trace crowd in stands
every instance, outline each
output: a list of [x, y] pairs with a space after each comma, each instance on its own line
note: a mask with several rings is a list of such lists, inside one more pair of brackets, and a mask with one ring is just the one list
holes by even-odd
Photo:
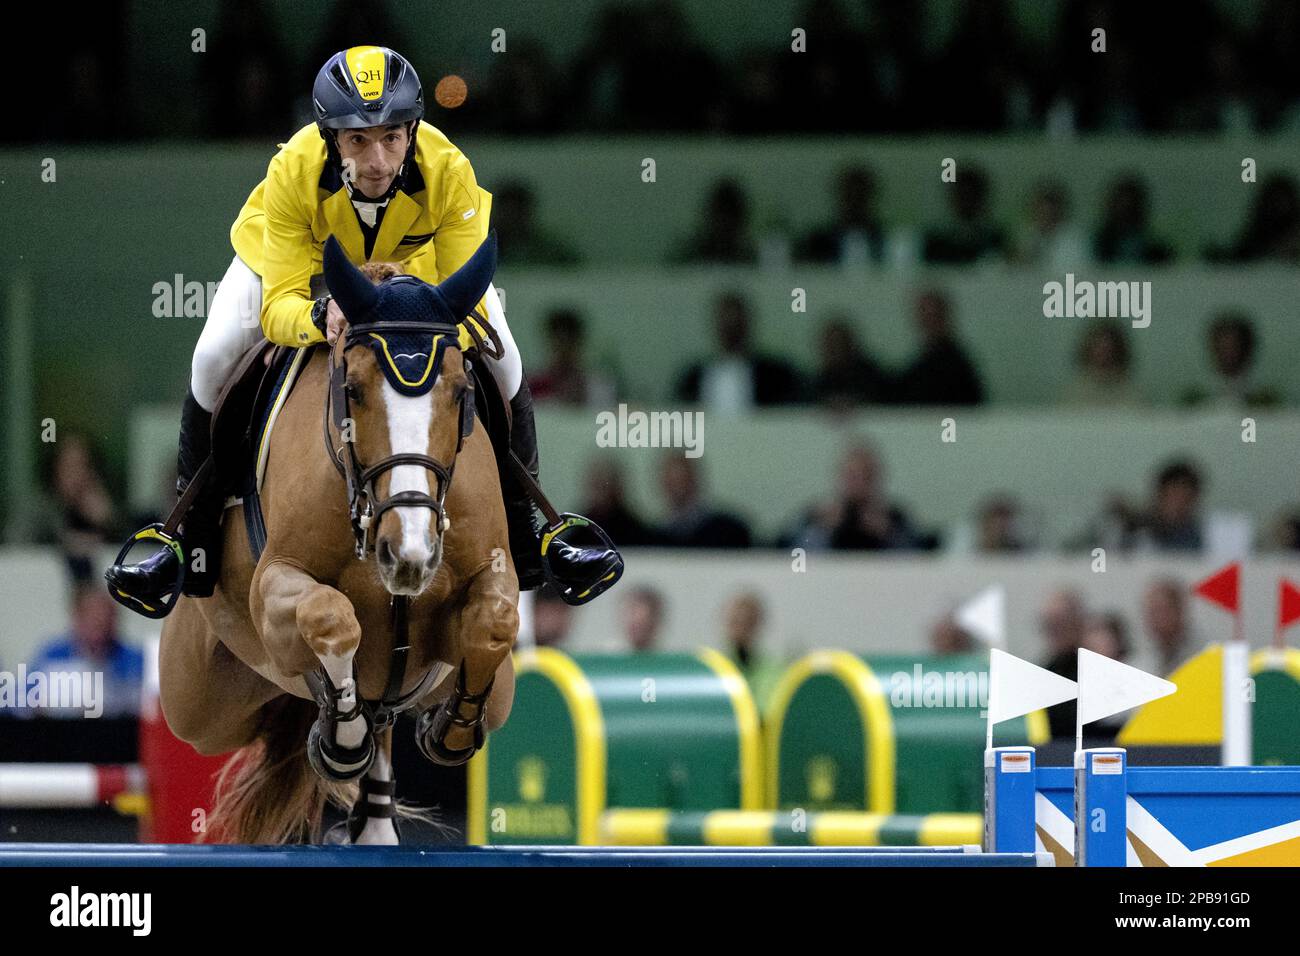
[[[817, 356], [815, 365], [807, 370], [754, 344], [750, 303], [742, 292], [723, 292], [713, 305], [713, 341], [709, 354], [687, 359], [672, 388], [673, 399], [715, 414], [736, 416], [778, 406], [815, 406], [834, 411], [881, 406], [970, 407], [987, 402], [986, 378], [962, 341], [949, 297], [938, 287], [922, 288], [911, 304], [915, 349], [904, 363], [892, 367], [874, 355], [850, 313], [829, 312], [816, 328]], [[1149, 407], [1176, 405], [1183, 408], [1266, 409], [1286, 404], [1278, 385], [1261, 379], [1257, 364], [1262, 339], [1249, 313], [1233, 307], [1214, 313], [1204, 341], [1210, 374], [1177, 395], [1145, 395], [1134, 377], [1126, 326], [1122, 320], [1096, 319], [1084, 326], [1075, 349], [1072, 375], [1060, 385], [1055, 404], [1060, 408]], [[587, 324], [578, 310], [561, 306], [545, 316], [543, 351], [536, 371], [529, 372], [533, 393], [542, 402], [601, 410], [635, 398], [618, 381], [617, 358], [593, 354], [587, 339]]]
[[[1242, 201], [1241, 218], [1230, 242], [1200, 241], [1192, 253], [1182, 256], [1151, 222], [1151, 185], [1134, 170], [1117, 174], [1104, 186], [1093, 229], [1084, 228], [1067, 186], [1050, 176], [1025, 185], [1021, 211], [1012, 222], [1002, 222], [992, 213], [993, 182], [977, 162], [958, 160], [956, 180], [945, 185], [948, 208], [942, 218], [932, 223], [888, 223], [879, 210], [879, 183], [871, 166], [853, 162], [838, 170], [830, 187], [835, 199], [833, 217], [802, 232], [769, 223], [759, 233], [746, 184], [730, 176], [716, 181], [668, 260], [683, 265], [783, 266], [802, 263], [838, 266], [848, 270], [917, 263], [948, 266], [994, 263], [1061, 273], [1099, 267], [1162, 265], [1194, 259], [1217, 264], [1300, 263], [1300, 187], [1288, 172], [1268, 171]], [[564, 266], [581, 263], [581, 255], [537, 221], [533, 185], [510, 178], [494, 186], [493, 224], [498, 231], [503, 260], [515, 265]]]
[[809, 502], [789, 525], [769, 539], [755, 533], [745, 518], [715, 504], [700, 474], [698, 461], [673, 450], [662, 457], [658, 476], [661, 523], [648, 522], [628, 501], [625, 473], [616, 460], [604, 456], [588, 462], [581, 512], [600, 523], [621, 545], [699, 549], [741, 549], [754, 547], [893, 554], [941, 551], [969, 555], [1033, 555], [1058, 550], [1074, 554], [1104, 547], [1109, 555], [1206, 555], [1214, 542], [1250, 542], [1263, 553], [1300, 551], [1300, 507], [1283, 509], [1268, 528], [1252, 529], [1245, 515], [1208, 509], [1202, 499], [1206, 479], [1202, 466], [1186, 458], [1173, 458], [1156, 466], [1145, 500], [1099, 489], [1096, 515], [1061, 542], [1045, 540], [1029, 506], [1009, 493], [991, 489], [967, 523], [952, 528], [936, 527], [908, 513], [892, 496], [881, 452], [867, 441], [849, 445], [839, 459], [834, 490], [826, 499]]
[[[1234, 132], [1300, 127], [1300, 14], [1291, 0], [1263, 0], [1239, 10], [1211, 0], [1072, 0], [1051, 4], [1043, 17], [1020, 18], [1012, 0], [944, 5], [873, 0], [807, 0], [791, 16], [772, 16], [770, 36], [738, 51], [711, 45], [707, 37], [731, 29], [728, 15], [692, 9], [689, 17], [679, 0], [615, 0], [571, 24], [586, 39], [562, 59], [538, 39], [513, 29], [507, 12], [497, 24], [511, 36], [505, 53], [496, 54], [457, 114], [458, 129], [518, 136], [581, 132], [660, 131], [744, 134], [949, 131]], [[205, 27], [209, 33], [192, 102], [191, 134], [207, 138], [278, 135], [309, 120], [307, 85], [319, 62], [362, 38], [400, 50], [413, 51], [412, 36], [398, 24], [393, 0], [358, 5], [340, 0], [320, 11], [321, 27], [305, 45], [279, 21], [272, 7], [254, 0], [225, 0]], [[131, 77], [155, 64], [134, 62], [129, 0], [112, 0], [84, 18], [64, 41], [70, 53], [50, 84], [53, 101], [30, 125], [34, 139], [114, 139], [176, 135], [165, 111], [132, 108]], [[429, 92], [440, 75], [438, 64], [420, 62]], [[1106, 30], [1105, 53], [1094, 49], [1096, 29]], [[804, 30], [804, 52], [793, 51], [795, 28]], [[445, 72], [465, 71], [459, 60], [440, 65]]]

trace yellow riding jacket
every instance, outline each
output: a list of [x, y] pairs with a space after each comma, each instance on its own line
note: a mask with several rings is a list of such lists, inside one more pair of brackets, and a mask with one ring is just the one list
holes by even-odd
[[405, 186], [390, 198], [368, 258], [358, 216], [335, 164], [327, 162], [327, 147], [314, 123], [298, 131], [271, 160], [265, 179], [253, 190], [232, 227], [231, 240], [236, 253], [261, 278], [263, 291], [260, 320], [264, 335], [275, 344], [300, 347], [324, 340], [312, 321], [311, 277], [322, 271], [322, 247], [328, 235], [335, 234], [353, 264], [376, 261], [401, 263], [406, 272], [432, 283], [440, 282], [464, 264], [487, 236], [492, 195], [479, 187], [468, 159], [436, 128], [421, 120], [417, 132], [413, 168], [407, 171]]

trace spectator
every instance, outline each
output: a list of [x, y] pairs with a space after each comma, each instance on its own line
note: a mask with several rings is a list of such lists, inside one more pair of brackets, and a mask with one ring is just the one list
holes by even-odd
[[1131, 649], [1128, 638], [1128, 627], [1122, 616], [1115, 612], [1104, 612], [1089, 616], [1082, 638], [1081, 647], [1116, 661], [1125, 662], [1129, 659]]
[[538, 647], [560, 647], [566, 643], [572, 629], [572, 607], [559, 597], [558, 593], [547, 583], [535, 592], [532, 607], [532, 620], [534, 644]]
[[979, 510], [976, 532], [975, 549], [981, 553], [990, 554], [1023, 552], [1029, 548], [1020, 513], [1020, 506], [1012, 495], [1004, 493], [995, 495], [986, 500]]
[[[1122, 616], [1114, 612], [1105, 612], [1088, 616], [1080, 647], [1116, 661], [1127, 662], [1130, 654], [1127, 625]], [[1090, 723], [1086, 731], [1091, 738], [1114, 738], [1131, 717], [1133, 711], [1126, 711]]]
[[1076, 373], [1063, 389], [1061, 400], [1063, 404], [1076, 407], [1135, 406], [1142, 404], [1141, 397], [1131, 379], [1131, 358], [1128, 340], [1118, 322], [1108, 319], [1098, 319], [1091, 323], [1081, 338], [1076, 356]]
[[209, 133], [221, 138], [245, 138], [280, 136], [284, 134], [294, 95], [296, 75], [286, 66], [290, 61], [265, 5], [254, 0], [234, 0], [220, 5], [218, 19], [210, 49], [198, 59], [203, 100], [210, 125]]
[[[531, 37], [517, 38], [511, 35], [508, 56], [493, 57], [493, 67], [484, 99], [488, 108], [474, 118], [501, 132], [513, 135], [552, 135], [560, 128], [566, 112], [566, 104], [555, 92], [561, 88], [562, 74], [549, 60], [544, 45]], [[573, 259], [551, 260], [528, 259], [533, 262], [571, 262]], [[556, 249], [548, 250], [552, 254], [568, 250]], [[500, 194], [494, 193], [494, 208]]]
[[622, 608], [622, 619], [627, 649], [635, 653], [648, 653], [658, 650], [663, 618], [663, 598], [659, 591], [645, 586], [634, 589], [625, 596]]
[[1272, 549], [1283, 552], [1300, 552], [1300, 508], [1290, 507], [1278, 515], [1274, 522], [1269, 536]]
[[1212, 404], [1235, 408], [1244, 407], [1268, 407], [1278, 404], [1279, 398], [1276, 392], [1257, 383], [1253, 375], [1257, 345], [1255, 329], [1246, 314], [1235, 311], [1224, 311], [1216, 317], [1210, 327], [1207, 344], [1214, 370], [1214, 381], [1208, 390], [1194, 389], [1184, 397], [1187, 404]]
[[582, 513], [601, 526], [616, 544], [622, 548], [655, 544], [655, 532], [626, 504], [624, 472], [612, 458], [603, 458], [589, 462], [584, 479], [585, 503]]
[[557, 308], [548, 312], [544, 321], [548, 355], [547, 366], [529, 376], [529, 387], [534, 398], [573, 406], [608, 407], [616, 400], [616, 390], [612, 382], [598, 372], [591, 371], [586, 356], [586, 325], [577, 311], [570, 308]]
[[1157, 673], [1166, 677], [1194, 655], [1195, 647], [1187, 620], [1185, 589], [1176, 579], [1165, 578], [1152, 582], [1143, 595], [1143, 619], [1145, 631], [1157, 659]]
[[1030, 73], [1016, 20], [1006, 0], [983, 0], [955, 8], [955, 24], [944, 50], [932, 67], [936, 74], [936, 87], [946, 90], [944, 96], [931, 107], [941, 109], [948, 128], [966, 131], [985, 131], [1027, 126], [1031, 117], [1027, 114], [1032, 105], [1029, 94]]
[[661, 488], [667, 507], [668, 521], [655, 533], [655, 540], [662, 546], [684, 548], [713, 548], [734, 549], [751, 547], [751, 534], [747, 525], [737, 517], [708, 507], [701, 494], [697, 460], [685, 457], [677, 453], [669, 453], [663, 460], [661, 471]]
[[493, 192], [491, 219], [493, 228], [497, 231], [501, 260], [512, 265], [570, 265], [579, 262], [579, 257], [566, 243], [537, 226], [535, 219], [535, 198], [531, 189], [521, 182], [509, 181], [497, 187]]
[[876, 207], [877, 186], [873, 173], [863, 166], [855, 165], [841, 170], [837, 182], [838, 203], [835, 222], [810, 233], [796, 245], [795, 258], [802, 261], [852, 266], [883, 262], [885, 255], [885, 234]]
[[1030, 200], [1028, 220], [1017, 239], [1012, 257], [1021, 264], [1035, 266], [1057, 272], [1065, 272], [1083, 268], [1088, 264], [1090, 256], [1085, 233], [1069, 216], [1069, 201], [1065, 189], [1059, 181], [1050, 180], [1041, 182], [1036, 186]]
[[55, 443], [54, 455], [50, 462], [47, 486], [52, 489], [59, 527], [47, 529], [41, 536], [44, 542], [56, 541], [63, 549], [75, 580], [84, 580], [90, 577], [100, 549], [120, 531], [116, 510], [107, 490], [99, 457], [86, 438], [78, 434], [66, 434]]
[[948, 224], [929, 230], [924, 240], [924, 257], [927, 262], [939, 264], [966, 264], [988, 259], [1002, 258], [1005, 250], [1005, 241], [1002, 230], [990, 218], [987, 209], [989, 186], [987, 177], [983, 171], [974, 165], [967, 164], [959, 168], [955, 182], [949, 185], [951, 212]]
[[866, 404], [885, 404], [892, 396], [891, 382], [887, 374], [864, 350], [848, 317], [840, 314], [827, 321], [821, 328], [819, 363], [812, 385], [812, 395], [815, 401], [828, 407], [837, 409]]
[[958, 624], [950, 612], [938, 619], [931, 629], [929, 639], [931, 653], [938, 656], [951, 656], [967, 654], [976, 651], [979, 647], [972, 635]]
[[718, 414], [733, 415], [746, 413], [756, 407], [795, 403], [802, 397], [803, 387], [798, 374], [792, 365], [782, 359], [756, 353], [751, 344], [751, 324], [748, 306], [740, 294], [730, 293], [722, 296], [716, 303], [715, 326], [718, 354], [711, 359], [693, 364], [679, 379], [675, 392], [679, 400], [703, 404], [707, 410]]
[[983, 402], [983, 387], [976, 369], [963, 348], [956, 340], [951, 327], [949, 302], [946, 297], [934, 290], [920, 293], [916, 301], [914, 319], [922, 343], [919, 354], [899, 377], [897, 391], [899, 401], [906, 404], [925, 405], [977, 405]]
[[759, 647], [765, 618], [764, 608], [760, 597], [755, 592], [743, 592], [734, 596], [727, 602], [724, 612], [725, 639], [729, 655], [747, 681], [760, 713], [765, 715], [773, 691], [781, 676], [783, 669], [781, 661], [775, 657], [762, 654]]
[[677, 261], [688, 264], [732, 264], [751, 265], [757, 262], [757, 253], [750, 234], [749, 203], [742, 186], [735, 179], [724, 179], [716, 184], [710, 193], [707, 205], [699, 217], [701, 225], [698, 231], [677, 256]]
[[[618, 94], [627, 127], [636, 131], [654, 130], [695, 131], [716, 126], [716, 113], [725, 83], [710, 53], [694, 37], [687, 19], [676, 0], [650, 0], [637, 6], [631, 32], [617, 37], [614, 42], [627, 49]], [[691, 85], [679, 96], [665, 95], [665, 78], [681, 78]]]
[[858, 444], [848, 449], [841, 461], [837, 496], [832, 500], [812, 508], [804, 516], [798, 529], [782, 543], [812, 549], [855, 550], [905, 550], [931, 548], [936, 544], [932, 538], [919, 532], [901, 508], [889, 502], [884, 486], [884, 467], [875, 449], [865, 444]]
[[1149, 225], [1148, 193], [1146, 185], [1137, 174], [1125, 174], [1111, 183], [1106, 196], [1103, 221], [1094, 238], [1094, 255], [1099, 262], [1108, 264], [1141, 265], [1166, 263], [1172, 256], [1170, 249], [1153, 235]]
[[[116, 621], [117, 605], [100, 584], [87, 582], [76, 585], [73, 593], [70, 631], [43, 645], [29, 669], [29, 688], [33, 673], [46, 674], [50, 687], [57, 682], [47, 676], [61, 673], [92, 674], [97, 686], [102, 674], [102, 699], [94, 700], [99, 687], [83, 689], [82, 705], [93, 700], [97, 716], [112, 717], [132, 716], [139, 713], [144, 669], [143, 655], [139, 649], [122, 644], [118, 634]], [[50, 716], [81, 717], [87, 712], [84, 706], [49, 711]]]
[[[1046, 669], [1071, 680], [1077, 680], [1077, 651], [1083, 644], [1086, 616], [1083, 600], [1076, 591], [1062, 589], [1050, 595], [1040, 615], [1040, 630], [1047, 648], [1047, 659], [1043, 665]], [[1070, 701], [1048, 708], [1049, 725], [1052, 738], [1074, 738], [1076, 711], [1074, 702]]]
[[1259, 262], [1270, 261], [1295, 265], [1300, 263], [1300, 201], [1295, 180], [1288, 174], [1276, 173], [1267, 178], [1260, 186], [1247, 220], [1235, 244], [1232, 258], [1240, 262]]
[[1176, 460], [1164, 466], [1157, 475], [1156, 486], [1151, 507], [1133, 534], [1131, 545], [1141, 549], [1154, 549], [1160, 551], [1200, 551], [1204, 538], [1201, 518], [1199, 514], [1202, 480], [1199, 470], [1190, 461]]

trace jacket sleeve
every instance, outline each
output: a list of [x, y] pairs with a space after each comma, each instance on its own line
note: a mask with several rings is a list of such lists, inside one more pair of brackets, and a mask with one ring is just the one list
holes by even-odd
[[[429, 244], [406, 263], [407, 271], [431, 283], [439, 283], [453, 273], [469, 259], [486, 237], [489, 230], [491, 195], [479, 187], [469, 160], [458, 152], [446, 171], [441, 208], [433, 238]], [[486, 315], [486, 304], [481, 300], [477, 308]]]
[[311, 322], [311, 313], [314, 302], [310, 294], [310, 278], [313, 259], [313, 239], [309, 215], [298, 198], [297, 185], [289, 174], [282, 154], [278, 154], [270, 163], [264, 193], [265, 221], [263, 243], [262, 305], [260, 319], [263, 332], [270, 341], [278, 345], [300, 347], [323, 341], [324, 337]]

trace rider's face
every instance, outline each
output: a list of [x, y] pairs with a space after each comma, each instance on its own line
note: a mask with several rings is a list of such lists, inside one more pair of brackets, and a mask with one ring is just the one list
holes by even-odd
[[339, 131], [337, 141], [344, 168], [352, 173], [354, 186], [367, 196], [382, 196], [388, 189], [401, 166], [407, 150], [409, 135], [405, 125], [398, 124], [385, 127], [343, 130]]

